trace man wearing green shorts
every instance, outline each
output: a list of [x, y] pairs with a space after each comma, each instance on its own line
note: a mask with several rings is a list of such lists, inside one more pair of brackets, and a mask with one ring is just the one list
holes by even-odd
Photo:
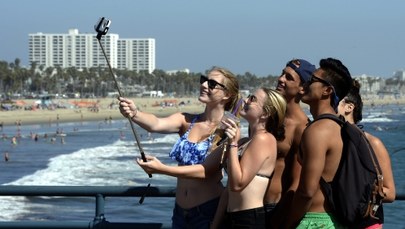
[[[341, 226], [335, 221], [330, 207], [323, 192], [320, 188], [320, 181], [321, 177], [327, 182], [331, 182], [338, 168], [340, 159], [342, 155], [343, 143], [341, 136], [341, 127], [334, 121], [330, 119], [322, 119], [310, 123], [303, 132], [299, 149], [298, 160], [301, 165], [301, 171], [299, 183], [291, 204], [292, 207], [286, 219], [285, 228], [340, 228]], [[339, 101], [345, 97], [349, 90], [352, 84], [352, 78], [347, 68], [343, 65], [341, 61], [333, 58], [329, 58], [320, 60], [320, 67], [313, 72], [311, 78], [304, 87], [305, 92], [301, 101], [309, 105], [314, 121], [319, 116], [323, 114], [331, 114], [336, 115], [337, 108]]]

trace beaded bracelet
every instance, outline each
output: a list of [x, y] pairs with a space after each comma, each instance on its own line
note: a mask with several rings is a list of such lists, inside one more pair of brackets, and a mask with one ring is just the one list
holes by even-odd
[[229, 147], [236, 147], [237, 149], [238, 145], [236, 144], [228, 144]]

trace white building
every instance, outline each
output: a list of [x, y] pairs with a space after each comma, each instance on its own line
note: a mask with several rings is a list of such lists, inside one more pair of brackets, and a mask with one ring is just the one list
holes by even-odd
[[365, 74], [364, 74], [357, 76], [353, 76], [354, 79], [358, 80], [361, 86], [360, 91], [361, 94], [374, 93], [382, 89], [384, 85], [384, 81], [381, 77], [373, 76], [369, 76]]
[[124, 69], [140, 71], [141, 70], [146, 70], [150, 73], [154, 72], [155, 66], [155, 39], [149, 38], [145, 39], [118, 39], [118, 49], [117, 53], [118, 63], [118, 69]]
[[[68, 34], [42, 34], [44, 33], [29, 34], [29, 61], [31, 65], [35, 61], [37, 66], [52, 67], [59, 66], [63, 68], [74, 67], [79, 68], [104, 67], [108, 67], [107, 63], [101, 49], [95, 34], [79, 34], [78, 29], [70, 29]], [[124, 39], [120, 40], [118, 34], [109, 33], [105, 35], [101, 40], [104, 50], [112, 68], [124, 69], [137, 71], [144, 70], [151, 72], [155, 69], [155, 40], [150, 38], [146, 39]]]
[[185, 69], [173, 70], [169, 70], [164, 72], [169, 75], [173, 75], [178, 73], [181, 72], [189, 74], [190, 72], [190, 70], [186, 68]]
[[393, 75], [393, 77], [399, 79], [397, 80], [404, 81], [405, 79], [405, 70], [397, 70], [399, 71], [395, 71]]

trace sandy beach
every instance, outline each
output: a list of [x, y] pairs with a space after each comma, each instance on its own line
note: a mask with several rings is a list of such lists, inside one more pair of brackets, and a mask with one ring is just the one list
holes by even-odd
[[[124, 119], [118, 109], [118, 103], [116, 98], [105, 98], [101, 99], [56, 99], [52, 101], [67, 108], [42, 109], [26, 110], [26, 108], [31, 108], [35, 104], [35, 100], [15, 100], [19, 105], [19, 109], [10, 111], [4, 110], [0, 110], [0, 122], [4, 125], [15, 125], [18, 121], [22, 125], [26, 124], [47, 123], [67, 122], [78, 121], [103, 121], [106, 119], [114, 119], [112, 120]], [[204, 107], [196, 98], [130, 98], [134, 100], [140, 110], [162, 116], [166, 116], [179, 111], [183, 112], [196, 113], [201, 112]], [[365, 106], [373, 104], [377, 106], [387, 104], [405, 104], [405, 98], [395, 98], [388, 96], [381, 98], [374, 96], [366, 96], [363, 98]], [[308, 106], [304, 104], [302, 106]]]
[[[106, 119], [114, 119], [112, 120], [124, 119], [118, 108], [118, 100], [114, 98], [105, 98], [101, 99], [55, 99], [53, 102], [67, 108], [41, 109], [26, 110], [32, 108], [36, 100], [17, 100], [20, 108], [16, 110], [0, 110], [0, 122], [4, 125], [14, 125], [19, 122], [23, 125], [26, 124], [49, 123], [80, 121], [103, 121]], [[155, 114], [158, 116], [166, 116], [179, 111], [183, 112], [196, 113], [201, 112], [204, 108], [197, 98], [130, 98], [133, 99], [140, 110], [143, 111]]]

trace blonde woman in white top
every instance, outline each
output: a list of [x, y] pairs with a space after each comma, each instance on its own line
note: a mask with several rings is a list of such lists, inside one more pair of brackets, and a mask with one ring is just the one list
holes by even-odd
[[249, 124], [249, 137], [241, 139], [240, 133], [240, 129], [234, 121], [230, 120], [223, 122], [227, 127], [225, 132], [228, 137], [228, 146], [226, 150], [227, 161], [226, 166], [228, 177], [227, 191], [223, 195], [221, 201], [221, 206], [227, 207], [217, 209], [217, 215], [213, 227], [219, 227], [217, 223], [226, 209], [227, 221], [226, 219], [227, 228], [265, 228], [265, 213], [263, 205], [263, 201], [267, 188], [275, 167], [277, 152], [277, 140], [284, 139], [284, 128], [283, 124], [286, 107], [286, 102], [283, 96], [273, 89], [261, 88], [248, 97], [240, 114]]

